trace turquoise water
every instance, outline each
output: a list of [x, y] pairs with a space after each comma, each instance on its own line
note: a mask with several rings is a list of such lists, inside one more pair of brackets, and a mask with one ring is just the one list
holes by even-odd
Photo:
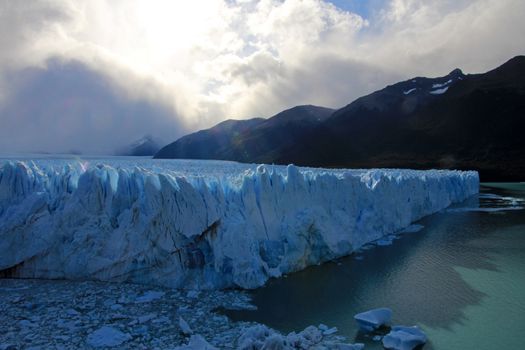
[[512, 210], [492, 211], [503, 209], [519, 209], [525, 196], [525, 184], [485, 184], [481, 190], [482, 195], [470, 199], [457, 208], [480, 207], [487, 211], [469, 211], [441, 212], [418, 222], [425, 227], [421, 232], [404, 235], [390, 246], [373, 248], [358, 255], [362, 261], [353, 256], [302, 271], [270, 282], [267, 286], [251, 293], [258, 311], [228, 311], [228, 316], [234, 319], [261, 322], [284, 332], [302, 329], [311, 324], [325, 324], [338, 327], [340, 333], [350, 340], [367, 343], [366, 349], [382, 349], [381, 344], [358, 332], [353, 317], [355, 313], [378, 307], [388, 306], [394, 311], [393, 324], [418, 325], [428, 334], [429, 342], [424, 349], [524, 349], [522, 337], [525, 333], [525, 210]]

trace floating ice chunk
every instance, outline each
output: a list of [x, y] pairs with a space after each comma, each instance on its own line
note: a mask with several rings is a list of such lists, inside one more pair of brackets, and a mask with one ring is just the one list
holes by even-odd
[[274, 333], [275, 334], [272, 334], [266, 338], [261, 349], [267, 349], [286, 350], [291, 348], [287, 345], [285, 337], [282, 336], [278, 334]]
[[416, 326], [411, 327], [401, 326], [394, 326], [389, 334], [383, 337], [383, 345], [386, 349], [403, 350], [411, 350], [417, 347], [426, 343], [427, 339], [426, 335]]
[[443, 94], [447, 91], [449, 87], [447, 85], [446, 87], [439, 89], [430, 91], [430, 94], [437, 95]]
[[354, 318], [357, 322], [361, 330], [366, 332], [370, 332], [375, 330], [383, 326], [389, 325], [391, 321], [392, 314], [392, 310], [388, 308], [378, 308], [363, 312], [355, 315]]
[[144, 295], [137, 297], [135, 301], [137, 303], [141, 303], [150, 302], [154, 300], [162, 298], [165, 294], [164, 292], [156, 291], [147, 291]]
[[404, 95], [408, 95], [410, 94], [416, 90], [417, 90], [417, 88], [414, 88], [410, 89], [406, 91], [403, 92]]
[[181, 332], [185, 335], [189, 335], [193, 334], [193, 330], [192, 330], [187, 322], [181, 317], [179, 317], [179, 325]]
[[192, 335], [187, 345], [178, 346], [173, 349], [175, 350], [218, 350], [217, 348], [207, 342], [201, 335], [197, 334], [196, 335]]
[[316, 327], [314, 326], [308, 326], [308, 327], [303, 330], [303, 331], [299, 333], [299, 336], [306, 340], [306, 341], [311, 343], [312, 345], [317, 343], [320, 342], [323, 336], [322, 332]]
[[345, 344], [341, 343], [333, 344], [333, 338], [324, 339], [325, 336], [329, 336], [337, 332], [337, 327], [329, 328], [325, 325], [321, 324], [318, 328], [314, 326], [310, 326], [298, 333], [292, 332], [287, 335], [282, 335], [275, 331], [263, 325], [257, 325], [246, 328], [237, 341], [237, 349], [243, 350], [276, 349], [286, 350], [320, 348], [355, 350], [363, 349], [362, 344]]
[[336, 333], [338, 332], [338, 328], [336, 327], [332, 327], [332, 328], [324, 330], [323, 330], [322, 334], [325, 336], [331, 335]]
[[328, 326], [324, 324], [320, 324], [318, 327], [321, 331], [325, 331], [329, 329], [329, 328]]
[[112, 347], [117, 346], [131, 339], [130, 335], [122, 332], [112, 327], [107, 326], [103, 326], [87, 336], [87, 345], [94, 347]]
[[262, 347], [266, 339], [272, 335], [276, 333], [264, 325], [254, 325], [256, 326], [249, 327], [245, 329], [237, 341], [237, 347], [239, 350], [250, 349], [258, 349]]

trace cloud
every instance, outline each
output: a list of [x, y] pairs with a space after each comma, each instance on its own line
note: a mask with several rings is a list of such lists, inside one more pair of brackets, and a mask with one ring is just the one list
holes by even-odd
[[2, 124], [0, 131], [0, 148], [1, 152], [80, 152], [93, 154], [110, 153], [148, 134], [154, 134], [159, 140], [170, 141], [179, 136], [185, 131], [180, 122], [172, 118], [172, 111], [161, 104], [148, 102], [144, 100], [131, 99], [117, 90], [113, 82], [105, 76], [93, 71], [83, 63], [71, 61], [49, 60], [43, 68], [28, 68], [9, 75], [6, 79], [10, 85], [16, 85], [16, 91], [0, 109]]
[[[96, 152], [109, 152], [119, 142], [130, 143], [144, 128], [150, 134], [173, 138], [187, 131], [209, 126], [226, 118], [269, 116], [293, 105], [311, 103], [333, 107], [343, 106], [360, 96], [399, 80], [418, 75], [441, 76], [457, 66], [468, 72], [481, 72], [495, 67], [515, 55], [525, 53], [525, 23], [519, 16], [525, 12], [525, 2], [518, 0], [402, 0], [376, 1], [382, 6], [368, 13], [365, 18], [320, 0], [214, 0], [191, 2], [164, 0], [70, 0], [14, 1], [0, 0], [0, 121], [4, 127], [3, 135], [19, 135], [0, 145], [12, 149], [62, 150], [67, 147]], [[85, 101], [71, 110], [64, 109], [63, 100], [74, 95]], [[52, 128], [58, 122], [69, 127], [60, 134]], [[90, 130], [90, 137], [82, 138], [84, 130]], [[32, 101], [32, 109], [23, 104], [28, 99]], [[92, 116], [108, 115], [107, 119]], [[89, 143], [96, 139], [97, 147]]]
[[520, 15], [525, 9], [525, 2], [517, 0], [479, 0], [475, 1], [461, 0], [424, 1], [420, 0], [393, 0], [382, 13], [378, 23], [379, 32], [368, 38], [365, 50], [369, 52], [375, 51], [375, 58], [369, 58], [378, 64], [387, 62], [398, 70], [410, 74], [443, 74], [455, 67], [461, 68], [468, 72], [477, 73], [494, 68], [514, 56], [525, 54], [525, 37], [515, 34], [525, 29], [525, 24], [520, 19]]

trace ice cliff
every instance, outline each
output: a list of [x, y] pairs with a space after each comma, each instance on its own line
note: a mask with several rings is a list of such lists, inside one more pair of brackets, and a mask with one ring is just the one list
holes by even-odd
[[479, 180], [477, 172], [392, 170], [337, 170], [245, 165], [229, 162], [149, 161], [148, 165], [137, 167], [130, 163], [108, 162], [104, 165], [59, 160], [34, 162], [6, 161], [0, 167], [0, 276], [123, 281], [189, 288], [259, 287], [271, 278], [352, 253], [364, 244], [405, 228], [412, 222], [462, 200], [478, 192]]

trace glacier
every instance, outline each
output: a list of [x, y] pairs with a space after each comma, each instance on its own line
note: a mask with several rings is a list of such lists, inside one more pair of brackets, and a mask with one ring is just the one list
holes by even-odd
[[476, 194], [479, 188], [478, 172], [437, 170], [427, 171], [384, 169], [358, 170], [305, 168], [293, 166], [271, 166], [218, 161], [162, 160], [140, 159], [6, 159], [0, 166], [0, 277], [94, 280], [138, 283], [189, 289], [255, 288], [263, 285], [269, 279], [350, 254], [367, 243], [404, 229], [417, 220]]

